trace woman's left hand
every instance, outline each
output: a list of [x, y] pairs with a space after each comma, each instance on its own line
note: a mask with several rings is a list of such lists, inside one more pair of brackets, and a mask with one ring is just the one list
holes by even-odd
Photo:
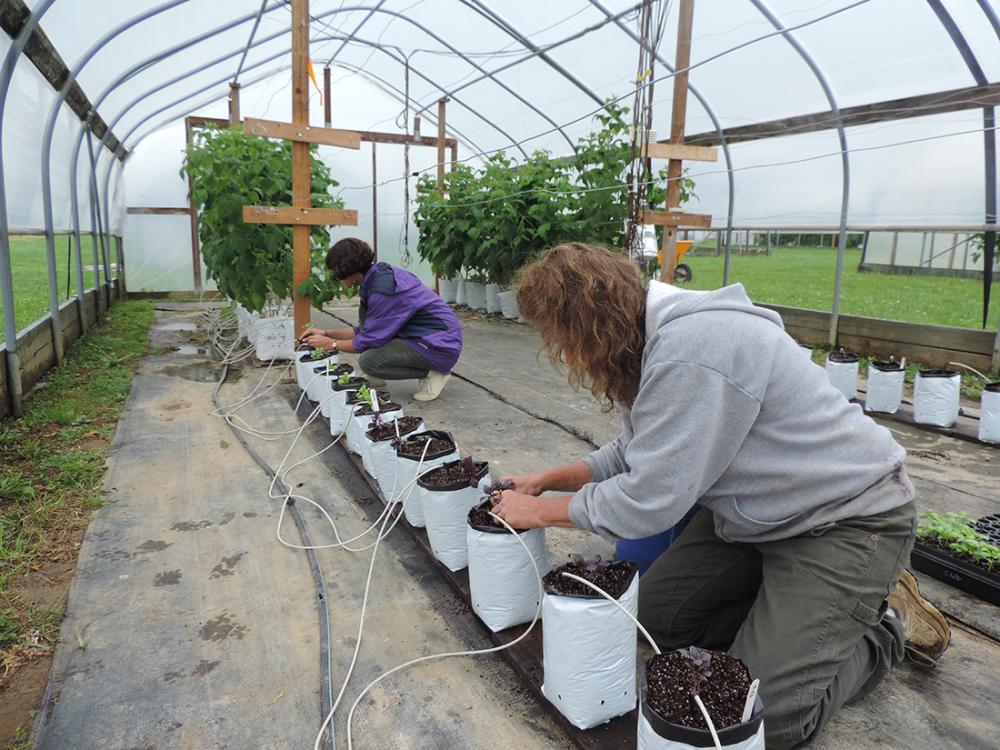
[[512, 527], [516, 529], [522, 529], [535, 528], [543, 525], [539, 510], [542, 501], [537, 497], [517, 492], [513, 490], [506, 490], [501, 492], [499, 502], [493, 507], [493, 512], [502, 518]]
[[303, 342], [315, 348], [328, 350], [333, 349], [335, 340], [331, 338], [317, 333], [313, 333], [304, 337]]

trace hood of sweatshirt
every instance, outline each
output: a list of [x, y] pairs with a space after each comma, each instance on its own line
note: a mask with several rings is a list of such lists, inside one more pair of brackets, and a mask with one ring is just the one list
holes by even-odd
[[645, 321], [646, 338], [649, 342], [666, 326], [677, 319], [694, 314], [716, 311], [735, 311], [764, 318], [783, 330], [783, 324], [779, 315], [771, 310], [755, 306], [749, 298], [742, 284], [738, 283], [712, 291], [701, 291], [687, 290], [657, 281], [649, 281], [647, 289], [647, 303]]

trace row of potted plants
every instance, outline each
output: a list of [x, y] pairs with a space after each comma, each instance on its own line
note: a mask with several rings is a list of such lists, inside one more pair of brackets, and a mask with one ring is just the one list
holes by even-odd
[[[743, 663], [722, 653], [683, 650], [652, 658], [646, 665], [638, 696], [636, 675], [636, 622], [638, 578], [634, 563], [581, 559], [578, 555], [555, 569], [549, 564], [544, 529], [514, 529], [521, 542], [490, 512], [506, 485], [492, 482], [488, 462], [462, 456], [451, 433], [429, 429], [418, 416], [407, 415], [386, 393], [380, 392], [334, 354], [302, 345], [296, 353], [296, 378], [309, 401], [319, 404], [334, 436], [344, 433], [347, 449], [360, 456], [363, 468], [373, 477], [387, 506], [399, 503], [409, 525], [425, 529], [435, 558], [453, 572], [468, 568], [473, 611], [494, 633], [535, 620], [542, 594], [544, 694], [573, 725], [585, 730], [632, 711], [640, 701], [639, 748], [713, 746], [713, 734], [726, 743], [749, 748], [763, 747], [762, 708], [756, 700], [751, 715], [743, 716], [743, 703], [732, 696], [747, 695], [752, 679]], [[572, 577], [583, 578], [607, 594], [608, 599]], [[540, 591], [535, 569], [544, 574], [544, 594]], [[696, 694], [707, 709], [707, 715], [697, 706]]]

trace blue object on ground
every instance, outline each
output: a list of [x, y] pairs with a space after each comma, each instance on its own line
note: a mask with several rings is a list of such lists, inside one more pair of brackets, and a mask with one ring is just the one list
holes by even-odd
[[643, 575], [653, 562], [678, 539], [690, 520], [701, 506], [696, 504], [676, 525], [658, 534], [636, 540], [622, 540], [616, 543], [615, 556], [617, 560], [627, 560], [637, 563], [639, 576]]

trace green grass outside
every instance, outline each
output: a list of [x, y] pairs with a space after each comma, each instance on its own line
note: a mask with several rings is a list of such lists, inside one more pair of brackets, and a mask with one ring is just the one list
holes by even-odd
[[[982, 304], [982, 281], [972, 279], [929, 276], [911, 276], [859, 273], [860, 249], [848, 249], [846, 255], [841, 306], [841, 313], [896, 320], [980, 329]], [[806, 308], [829, 312], [832, 308], [833, 290], [836, 261], [836, 248], [792, 248], [773, 248], [772, 256], [732, 256], [730, 282], [741, 282], [754, 301]], [[686, 255], [683, 261], [693, 269], [693, 281], [685, 286], [696, 289], [714, 289], [721, 286], [724, 258]], [[1000, 290], [995, 289], [991, 307], [989, 329], [996, 331], [1000, 312]]]
[[55, 644], [62, 611], [44, 610], [25, 602], [16, 592], [17, 579], [35, 566], [61, 559], [75, 559], [78, 543], [93, 511], [101, 505], [100, 488], [109, 445], [131, 384], [135, 369], [148, 344], [148, 332], [154, 318], [150, 301], [120, 301], [109, 310], [106, 320], [72, 345], [62, 365], [49, 373], [44, 388], [27, 397], [23, 418], [0, 420], [0, 677], [32, 655], [34, 649], [48, 650]]
[[[10, 239], [16, 327], [18, 331], [49, 313], [48, 276], [44, 236], [17, 236]], [[70, 294], [67, 296], [67, 236], [55, 236], [57, 276], [60, 302], [76, 295], [77, 285], [75, 262], [70, 264]], [[86, 239], [83, 244], [84, 252], [84, 267], [92, 265], [92, 259], [88, 260], [89, 243]], [[93, 273], [85, 270], [85, 286], [90, 289], [93, 285]], [[0, 310], [0, 342], [4, 341], [2, 309]]]

